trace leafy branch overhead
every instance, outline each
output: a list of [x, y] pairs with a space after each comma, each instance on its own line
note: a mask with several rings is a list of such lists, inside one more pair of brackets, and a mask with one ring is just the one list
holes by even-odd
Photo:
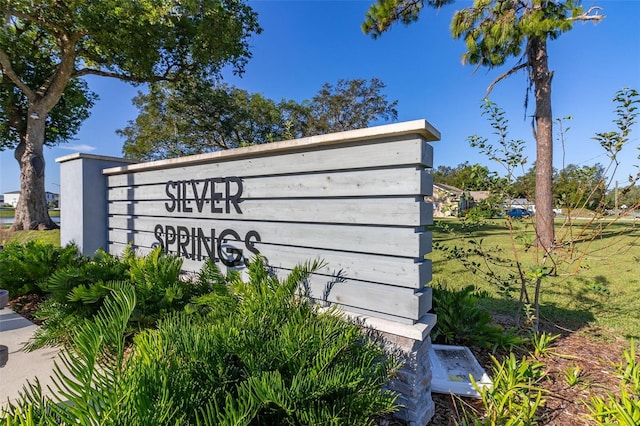
[[242, 2], [230, 0], [223, 1], [217, 0], [196, 3], [167, 1], [153, 2], [113, 0], [97, 2], [74, 2], [70, 4], [54, 1], [34, 2], [20, 0], [12, 1], [3, 8], [8, 23], [3, 28], [3, 41], [16, 41], [26, 33], [36, 32], [42, 37], [41, 42], [57, 54], [49, 59], [58, 58], [56, 71], [40, 87], [32, 88], [20, 82], [20, 75], [12, 75], [13, 58], [8, 55], [3, 42], [0, 57], [5, 73], [30, 97], [45, 93], [65, 79], [91, 75], [109, 76], [137, 83], [161, 80], [174, 80], [185, 74], [217, 75], [225, 64], [233, 65], [237, 72], [242, 72], [250, 56], [248, 41], [249, 34], [261, 32], [255, 12]]
[[47, 0], [36, 2], [28, 0], [5, 0], [0, 3], [3, 16], [0, 39], [0, 149], [15, 149], [15, 156], [20, 165], [22, 192], [13, 229], [51, 228], [55, 226], [48, 216], [44, 194], [44, 170], [32, 164], [43, 164], [42, 157], [44, 143], [51, 145], [67, 141], [75, 134], [96, 98], [81, 78], [90, 75], [110, 77], [134, 83], [183, 80], [187, 75], [209, 80], [217, 78], [224, 67], [231, 66], [236, 73], [242, 73], [249, 58], [249, 38], [261, 32], [255, 12], [241, 0], [205, 0], [196, 2], [109, 0], [96, 2]]

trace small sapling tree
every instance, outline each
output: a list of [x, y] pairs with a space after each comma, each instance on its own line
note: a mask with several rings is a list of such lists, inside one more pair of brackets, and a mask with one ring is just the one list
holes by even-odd
[[[494, 247], [487, 247], [480, 234], [476, 234], [474, 226], [468, 225], [463, 227], [468, 246], [464, 247], [458, 246], [435, 245], [449, 257], [461, 261], [465, 268], [480, 276], [496, 288], [502, 296], [513, 297], [514, 292], [518, 294], [517, 322], [521, 326], [523, 318], [527, 325], [537, 331], [539, 325], [541, 299], [544, 281], [551, 276], [578, 273], [585, 257], [591, 253], [594, 241], [605, 236], [614, 237], [619, 233], [630, 233], [635, 222], [630, 221], [628, 227], [613, 227], [615, 223], [626, 216], [606, 217], [606, 195], [614, 179], [604, 180], [605, 173], [614, 173], [618, 168], [621, 152], [631, 143], [630, 133], [637, 120], [640, 97], [637, 91], [630, 89], [621, 89], [615, 96], [616, 109], [615, 130], [604, 133], [597, 133], [594, 138], [604, 149], [610, 161], [606, 169], [599, 165], [580, 169], [583, 173], [575, 173], [574, 186], [565, 185], [564, 190], [571, 193], [558, 194], [565, 202], [566, 215], [556, 222], [556, 244], [547, 251], [532, 250], [537, 234], [537, 222], [531, 219], [517, 219], [505, 216], [506, 225], [510, 238], [510, 247], [508, 255]], [[497, 138], [494, 143], [487, 138], [474, 135], [469, 138], [470, 144], [492, 160], [502, 165], [506, 173], [506, 177], [493, 179], [491, 190], [495, 196], [504, 201], [512, 198], [519, 190], [513, 171], [527, 164], [522, 151], [523, 141], [508, 139], [508, 123], [503, 112], [497, 105], [487, 101], [483, 107], [483, 114], [487, 116]], [[577, 221], [573, 212], [584, 212], [586, 206], [593, 206], [589, 217]], [[607, 247], [612, 250], [624, 250], [615, 238], [609, 238]], [[624, 189], [632, 190], [637, 177], [629, 176], [630, 186]], [[636, 200], [627, 210], [640, 207], [640, 200]]]

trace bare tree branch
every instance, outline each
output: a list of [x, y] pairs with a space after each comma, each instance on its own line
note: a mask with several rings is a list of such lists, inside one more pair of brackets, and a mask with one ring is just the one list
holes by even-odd
[[508, 71], [496, 78], [489, 86], [485, 95], [485, 98], [488, 98], [493, 89], [497, 83], [498, 83], [504, 79], [528, 66], [530, 64], [527, 62], [520, 64], [512, 68]]
[[605, 18], [606, 15], [601, 15], [597, 13], [603, 8], [596, 6], [591, 6], [586, 12], [580, 15], [573, 17], [568, 18], [569, 21], [599, 21]]
[[156, 76], [152, 79], [142, 78], [136, 78], [129, 75], [120, 73], [101, 70], [90, 68], [82, 68], [84, 69], [77, 70], [73, 73], [72, 77], [81, 77], [87, 75], [96, 75], [105, 77], [116, 78], [125, 81], [136, 83], [156, 82], [165, 81], [175, 81], [175, 78], [171, 78], [166, 76]]

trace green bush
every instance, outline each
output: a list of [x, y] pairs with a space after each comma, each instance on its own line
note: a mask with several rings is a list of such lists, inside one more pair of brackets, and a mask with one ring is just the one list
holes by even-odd
[[106, 297], [113, 291], [126, 287], [132, 287], [136, 296], [136, 306], [129, 319], [127, 333], [131, 334], [155, 325], [157, 321], [169, 313], [176, 311], [183, 310], [193, 297], [200, 296], [211, 291], [212, 287], [206, 281], [198, 280], [192, 282], [181, 277], [182, 260], [174, 256], [163, 254], [159, 248], [140, 258], [131, 250], [127, 250], [122, 257], [113, 256], [101, 250], [92, 258], [55, 271], [41, 287], [49, 293], [50, 297], [35, 314], [36, 318], [43, 322], [28, 346], [29, 350], [44, 346], [67, 342], [72, 328], [86, 318], [92, 318], [102, 306]]
[[466, 212], [465, 217], [469, 220], [473, 220], [490, 219], [496, 216], [497, 212], [493, 209], [482, 206], [475, 206], [470, 209]]
[[109, 292], [105, 287], [105, 283], [113, 281], [121, 281], [127, 279], [127, 265], [117, 257], [109, 254], [99, 249], [92, 258], [84, 258], [74, 264], [58, 269], [51, 274], [46, 281], [41, 284], [41, 288], [54, 300], [61, 304], [67, 304], [71, 310], [76, 310], [84, 316], [94, 315], [101, 306], [101, 302]]
[[433, 289], [433, 310], [437, 317], [437, 322], [431, 334], [434, 343], [453, 344], [466, 344], [495, 349], [510, 349], [523, 343], [523, 339], [517, 336], [513, 330], [506, 331], [500, 326], [492, 325], [492, 317], [490, 313], [478, 306], [478, 300], [486, 295], [478, 290], [473, 286], [468, 286], [459, 290], [447, 289], [443, 283], [437, 282]]
[[188, 312], [175, 313], [158, 322], [158, 329], [142, 331], [134, 338], [129, 357], [125, 355], [124, 335], [138, 303], [135, 290], [131, 286], [113, 290], [93, 320], [85, 320], [73, 335], [75, 352], [64, 350], [63, 364], [68, 368], [56, 370], [59, 400], [43, 397], [36, 383], [6, 414], [7, 425], [25, 423], [27, 414], [32, 416], [34, 423], [73, 424], [271, 425], [372, 424], [374, 416], [393, 412], [396, 394], [382, 389], [396, 363], [386, 355], [376, 338], [364, 335], [359, 326], [345, 321], [331, 312], [322, 312], [299, 293], [301, 286], [313, 267], [296, 267], [283, 282], [270, 275], [260, 259], [249, 264], [249, 281], [243, 282], [237, 274], [222, 276], [210, 262], [199, 275], [197, 285], [211, 288], [213, 292], [195, 299]]
[[23, 244], [17, 243], [10, 243], [0, 250], [0, 288], [8, 290], [11, 297], [32, 293], [43, 294], [45, 291], [41, 286], [55, 270], [76, 263], [79, 257], [78, 250], [74, 244], [61, 248], [35, 240]]

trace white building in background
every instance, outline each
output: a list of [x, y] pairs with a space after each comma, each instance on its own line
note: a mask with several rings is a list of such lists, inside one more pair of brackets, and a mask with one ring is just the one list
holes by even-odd
[[8, 192], [4, 193], [4, 203], [11, 206], [15, 208], [17, 206], [20, 196], [20, 191], [10, 191], [12, 192]]
[[[51, 206], [51, 203], [54, 201], [59, 201], [59, 194], [55, 193], [47, 192], [45, 192], [46, 201], [47, 205]], [[58, 207], [57, 203], [55, 207]]]
[[[13, 191], [4, 193], [4, 204], [9, 205], [15, 208], [17, 206], [20, 196], [20, 191]], [[48, 204], [59, 199], [59, 194], [47, 192], [45, 194], [46, 199], [46, 203]]]

